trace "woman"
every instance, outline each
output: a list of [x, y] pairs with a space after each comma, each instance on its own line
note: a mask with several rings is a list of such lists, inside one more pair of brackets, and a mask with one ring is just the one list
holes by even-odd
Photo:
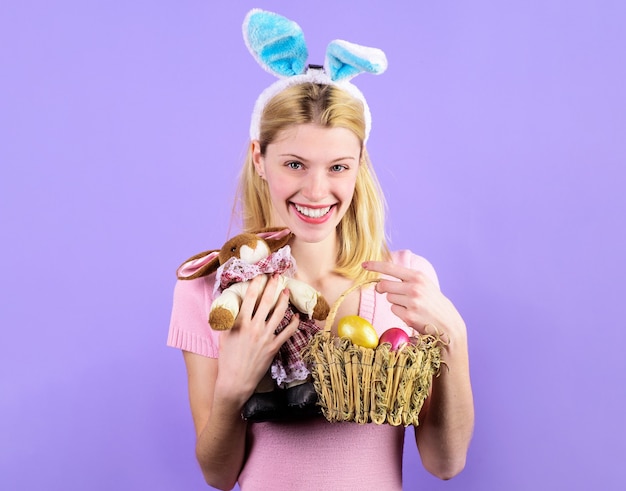
[[[252, 138], [240, 181], [240, 203], [244, 230], [283, 226], [292, 230], [291, 252], [298, 266], [295, 277], [315, 287], [331, 304], [356, 281], [386, 275], [374, 288], [366, 288], [345, 298], [335, 319], [360, 314], [380, 330], [399, 319], [420, 333], [433, 324], [448, 340], [442, 354], [446, 367], [433, 382], [432, 392], [424, 404], [414, 436], [424, 467], [436, 476], [448, 480], [463, 469], [473, 426], [473, 405], [469, 373], [466, 328], [461, 316], [439, 289], [434, 271], [426, 260], [407, 251], [390, 253], [384, 240], [384, 204], [365, 146], [369, 130], [367, 102], [333, 83], [321, 83], [316, 79], [286, 86], [263, 101], [252, 126]], [[238, 482], [242, 490], [263, 489], [402, 489], [402, 457], [405, 428], [374, 424], [330, 423], [320, 417], [301, 421], [248, 423], [241, 418], [241, 409], [267, 371], [277, 350], [297, 330], [297, 317], [277, 336], [274, 332], [287, 308], [288, 292], [284, 292], [272, 313], [276, 281], [271, 279], [263, 291], [254, 279], [245, 297], [233, 330], [216, 333], [206, 323], [213, 290], [214, 275], [177, 283], [168, 344], [182, 349], [188, 374], [190, 403], [197, 435], [196, 454], [207, 483], [220, 489], [230, 489]]]

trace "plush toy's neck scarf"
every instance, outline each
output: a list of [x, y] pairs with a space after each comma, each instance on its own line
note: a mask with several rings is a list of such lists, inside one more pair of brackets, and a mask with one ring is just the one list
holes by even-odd
[[243, 34], [246, 45], [253, 56], [262, 67], [281, 79], [264, 90], [257, 100], [253, 111], [250, 129], [250, 139], [255, 140], [259, 139], [260, 121], [263, 110], [270, 99], [290, 86], [309, 82], [326, 85], [335, 85], [344, 90], [363, 103], [366, 124], [365, 141], [367, 141], [371, 127], [371, 114], [365, 98], [359, 89], [351, 83], [350, 79], [362, 72], [377, 74], [383, 73], [387, 67], [386, 55], [379, 49], [362, 46], [341, 40], [333, 40], [327, 48], [324, 66], [306, 65], [308, 53], [302, 29], [294, 22], [280, 15], [254, 8], [246, 16], [243, 26]]
[[214, 294], [218, 294], [232, 284], [241, 282], [248, 281], [261, 274], [282, 274], [291, 277], [295, 274], [295, 260], [292, 256], [290, 250], [290, 246], [287, 245], [254, 264], [247, 263], [238, 258], [231, 258], [217, 269], [214, 290]]

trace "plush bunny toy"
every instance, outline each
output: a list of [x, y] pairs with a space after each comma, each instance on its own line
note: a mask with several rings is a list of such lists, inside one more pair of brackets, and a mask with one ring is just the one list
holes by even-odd
[[269, 228], [254, 232], [237, 235], [226, 242], [220, 250], [207, 251], [194, 256], [181, 265], [177, 273], [179, 279], [190, 280], [216, 272], [213, 300], [209, 314], [209, 323], [212, 329], [222, 331], [233, 327], [250, 281], [261, 274], [266, 282], [271, 274], [278, 274], [279, 282], [274, 299], [276, 303], [282, 290], [287, 287], [290, 292], [290, 305], [276, 332], [280, 332], [295, 314], [301, 317], [298, 330], [280, 349], [271, 366], [272, 388], [283, 388], [287, 390], [267, 390], [267, 381], [263, 391], [260, 386], [244, 407], [243, 416], [252, 421], [274, 419], [316, 412], [317, 397], [309, 376], [310, 372], [300, 356], [300, 352], [319, 329], [313, 319], [323, 320], [328, 316], [329, 306], [323, 296], [311, 286], [292, 277], [295, 272], [295, 262], [287, 244], [293, 235], [286, 229]]

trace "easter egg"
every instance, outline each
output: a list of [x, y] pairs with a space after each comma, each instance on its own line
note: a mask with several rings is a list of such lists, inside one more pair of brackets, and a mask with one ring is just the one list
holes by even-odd
[[380, 344], [387, 343], [391, 344], [391, 350], [394, 351], [402, 348], [406, 344], [410, 342], [410, 338], [406, 332], [403, 329], [394, 327], [387, 330], [381, 335], [379, 340]]
[[338, 336], [344, 338], [348, 338], [353, 344], [368, 348], [375, 349], [378, 345], [378, 336], [372, 324], [362, 317], [355, 315], [348, 315], [339, 320], [338, 327]]

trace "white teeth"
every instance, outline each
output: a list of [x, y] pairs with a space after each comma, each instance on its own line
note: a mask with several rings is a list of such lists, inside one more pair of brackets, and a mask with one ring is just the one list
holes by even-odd
[[327, 214], [331, 208], [331, 205], [323, 208], [316, 208], [314, 209], [301, 206], [302, 205], [294, 204], [299, 213], [311, 218], [319, 218]]

